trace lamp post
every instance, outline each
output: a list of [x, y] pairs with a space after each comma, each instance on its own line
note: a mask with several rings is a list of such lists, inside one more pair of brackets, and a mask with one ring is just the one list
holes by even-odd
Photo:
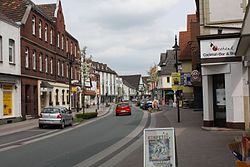
[[72, 78], [71, 74], [72, 66], [74, 59], [73, 61], [73, 56], [70, 54], [68, 54], [69, 66], [68, 72], [69, 74], [69, 98], [68, 96], [69, 100], [69, 111], [71, 111], [71, 86]]
[[[177, 53], [179, 49], [179, 47], [177, 43], [177, 37], [175, 34], [175, 43], [173, 47], [172, 48], [174, 49], [175, 53], [175, 66], [177, 74], [178, 72], [178, 63], [179, 65], [178, 60], [178, 55]], [[177, 114], [178, 122], [180, 122], [180, 115], [179, 100], [179, 95], [178, 88], [175, 92], [177, 109]]]

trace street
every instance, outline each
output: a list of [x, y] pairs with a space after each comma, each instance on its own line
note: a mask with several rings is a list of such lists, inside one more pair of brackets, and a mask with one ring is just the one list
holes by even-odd
[[[19, 166], [23, 166], [27, 167], [32, 166], [43, 167], [41, 166], [54, 167], [58, 166], [62, 167], [66, 167], [73, 166], [79, 164], [84, 161], [93, 165], [99, 162], [95, 161], [87, 162], [85, 161], [96, 155], [114, 144], [127, 136], [138, 126], [142, 119], [145, 113], [138, 110], [134, 108], [131, 116], [115, 116], [113, 112], [112, 112], [106, 117], [100, 120], [75, 128], [71, 129], [70, 127], [65, 129], [61, 131], [58, 135], [43, 139], [44, 140], [37, 139], [34, 141], [19, 143], [19, 145], [14, 145], [12, 149], [0, 152], [0, 156], [1, 166], [6, 166], [10, 167]], [[56, 133], [59, 130], [49, 129]], [[110, 153], [119, 148], [112, 149]], [[20, 133], [17, 135], [20, 136], [24, 134]], [[131, 139], [125, 139], [128, 141]], [[99, 160], [96, 157], [95, 160]], [[64, 131], [64, 133], [60, 133]], [[107, 154], [105, 157], [109, 155]]]

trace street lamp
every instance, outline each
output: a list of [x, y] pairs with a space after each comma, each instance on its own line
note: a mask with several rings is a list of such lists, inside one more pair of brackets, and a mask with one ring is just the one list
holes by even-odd
[[[178, 55], [177, 53], [180, 48], [179, 47], [177, 43], [177, 37], [175, 34], [175, 43], [173, 47], [172, 48], [174, 49], [175, 53], [175, 66], [177, 74], [178, 72], [178, 64], [179, 66], [178, 59]], [[179, 100], [179, 93], [178, 88], [175, 92], [176, 99], [177, 105], [177, 114], [178, 122], [180, 122], [180, 115]]]
[[69, 100], [69, 111], [71, 111], [71, 89], [72, 75], [71, 77], [72, 65], [74, 60], [73, 55], [69, 54], [68, 55], [69, 67], [68, 71], [69, 75], [69, 98], [68, 96]]

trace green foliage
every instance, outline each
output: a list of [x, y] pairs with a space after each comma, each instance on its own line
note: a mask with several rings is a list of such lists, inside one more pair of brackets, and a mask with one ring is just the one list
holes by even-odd
[[87, 112], [89, 113], [86, 113], [82, 114], [84, 113], [79, 113], [75, 114], [75, 117], [78, 119], [89, 119], [97, 117], [97, 114], [99, 113], [95, 112]]

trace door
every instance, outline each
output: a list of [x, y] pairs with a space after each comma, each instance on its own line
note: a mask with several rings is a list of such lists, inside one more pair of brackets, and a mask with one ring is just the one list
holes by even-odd
[[214, 107], [214, 126], [219, 127], [226, 127], [226, 104], [225, 87], [225, 79], [224, 74], [220, 74], [218, 75], [213, 75], [213, 89]]

